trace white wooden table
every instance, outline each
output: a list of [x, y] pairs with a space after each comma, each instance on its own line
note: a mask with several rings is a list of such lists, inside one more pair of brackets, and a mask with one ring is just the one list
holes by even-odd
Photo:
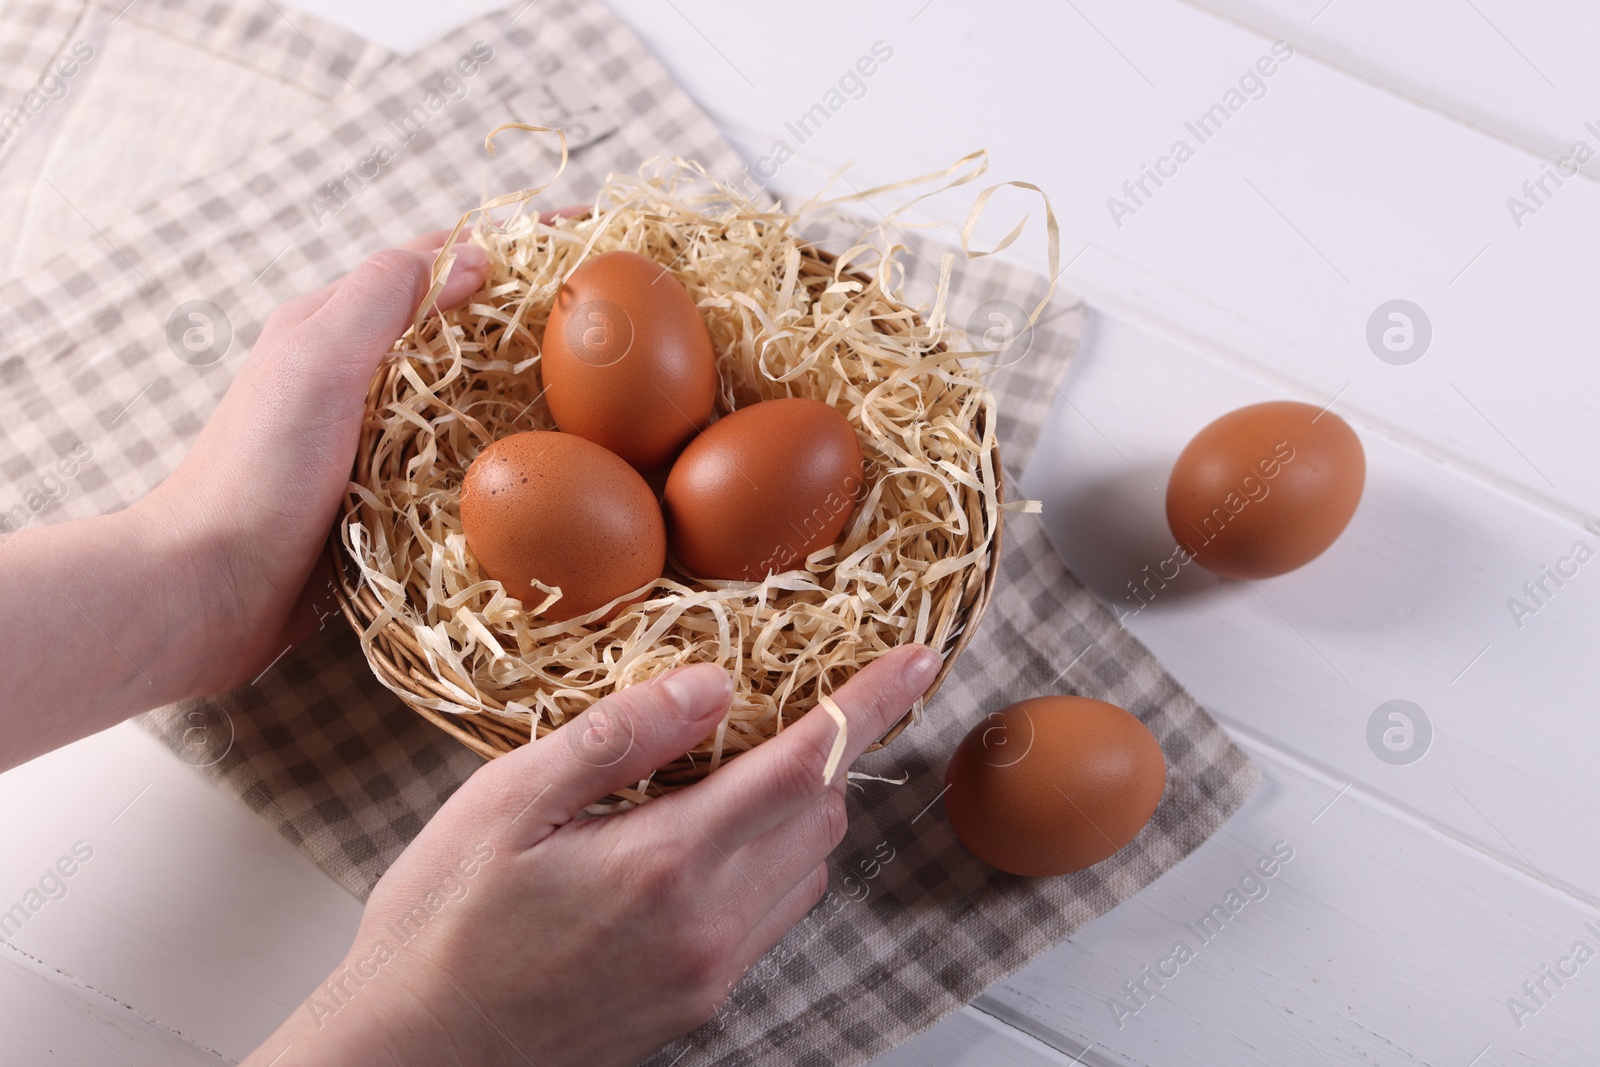
[[[1158, 1065], [1425, 1064], [1447, 1067], [1600, 1063], [1600, 963], [1574, 944], [1600, 955], [1600, 835], [1593, 831], [1600, 780], [1600, 562], [1561, 564], [1580, 540], [1600, 550], [1597, 442], [1600, 161], [1580, 167], [1572, 146], [1600, 153], [1600, 9], [1571, 0], [1203, 0], [1011, 0], [779, 5], [611, 0], [754, 164], [781, 139], [799, 153], [769, 180], [780, 191], [807, 192], [847, 160], [860, 188], [942, 167], [977, 146], [992, 151], [994, 178], [1035, 180], [1050, 193], [1063, 224], [1064, 286], [1090, 299], [1093, 326], [1021, 488], [1042, 501], [1052, 538], [1079, 575], [1132, 613], [1125, 583], [1169, 552], [1160, 502], [1171, 461], [1188, 437], [1221, 412], [1271, 396], [1329, 403], [1362, 434], [1370, 464], [1366, 498], [1341, 542], [1307, 569], [1251, 587], [1189, 575], [1125, 621], [1251, 753], [1266, 777], [1257, 795], [1214, 839], [1158, 882], [879, 1064]], [[0, 908], [17, 899], [80, 840], [94, 855], [0, 955], [0, 1059], [9, 1064], [204, 1064], [243, 1057], [344, 953], [359, 906], [257, 819], [127, 725], [0, 776]], [[317, 12], [401, 50], [477, 13], [464, 5], [338, 0]], [[1425, 757], [1405, 766], [1380, 759], [1368, 742], [1368, 719], [1395, 698], [1420, 705], [1434, 729]], [[1423, 308], [1433, 339], [1413, 363], [1380, 360], [1366, 338], [1376, 308], [1399, 298]], [[1209, 942], [1189, 931], [1279, 841], [1294, 858]], [[880, 40], [893, 55], [801, 144], [787, 128]], [[1033, 201], [1000, 196], [979, 241], [991, 245]], [[1158, 986], [1148, 978], [1181, 939], [1194, 955]], [[960, 222], [966, 203], [954, 194], [928, 202], [924, 217]], [[1570, 574], [1533, 602], [1522, 589], [1559, 565]], [[1203, 141], [1185, 124], [1223, 105]], [[1037, 228], [1011, 252], [1039, 264]]]

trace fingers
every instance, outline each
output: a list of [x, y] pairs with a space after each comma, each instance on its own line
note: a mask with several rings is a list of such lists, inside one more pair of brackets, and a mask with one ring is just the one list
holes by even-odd
[[[300, 324], [321, 308], [350, 275], [346, 274], [315, 290], [284, 302], [269, 316], [255, 344], [257, 350], [265, 349], [291, 329]], [[450, 233], [450, 229], [440, 229], [419, 236], [397, 246], [403, 250], [429, 254], [430, 260], [443, 246]], [[464, 230], [457, 238], [457, 244], [470, 240], [471, 232]], [[454, 305], [441, 299], [441, 305], [447, 308]]]
[[829, 874], [826, 863], [819, 863], [803, 874], [772, 908], [756, 922], [729, 961], [729, 968], [737, 977], [754, 967], [757, 980], [771, 980], [782, 960], [763, 961], [763, 957], [827, 895]]
[[[458, 241], [454, 248], [455, 260], [444, 286], [429, 309], [431, 313], [454, 309], [460, 305], [474, 292], [482, 286], [488, 270], [487, 252], [478, 245]], [[436, 252], [431, 251], [424, 254], [427, 268], [431, 269]]]
[[276, 644], [281, 649], [299, 644], [316, 632], [325, 628], [338, 613], [338, 605], [333, 589], [336, 565], [332, 556], [332, 549], [325, 545], [304, 585], [288, 618], [282, 627], [280, 639]]
[[858, 672], [832, 696], [848, 722], [847, 743], [833, 782], [825, 785], [822, 775], [838, 730], [833, 718], [821, 707], [814, 708], [776, 737], [743, 754], [712, 775], [675, 795], [684, 813], [721, 849], [730, 854], [805, 810], [830, 788], [843, 793], [847, 769], [867, 747], [881, 737], [927, 689], [940, 667], [938, 655], [923, 645], [907, 645], [890, 651]]
[[323, 306], [344, 280], [342, 275], [340, 278], [311, 292], [290, 299], [280, 305], [269, 315], [255, 344], [254, 351], [259, 352], [270, 348], [284, 333], [298, 325]]
[[[318, 423], [317, 413], [325, 413], [329, 420], [362, 410], [370, 379], [379, 361], [411, 324], [418, 305], [427, 291], [432, 253], [387, 249], [368, 258], [297, 324], [282, 330], [276, 324], [267, 346], [257, 345], [258, 366], [241, 369], [262, 393], [273, 394], [285, 416], [310, 415], [297, 424]], [[460, 245], [453, 271], [438, 301], [442, 307], [457, 303], [481, 285], [487, 268], [485, 252], [473, 245]], [[321, 452], [323, 442], [312, 442]]]
[[[312, 292], [290, 299], [276, 309], [264, 325], [256, 344], [257, 348], [266, 347], [289, 330], [297, 326], [322, 307], [344, 282], [348, 275], [344, 275]], [[443, 247], [451, 232], [451, 228], [441, 228], [415, 237], [397, 246], [402, 250], [425, 253], [434, 254]], [[558, 218], [578, 216], [588, 213], [592, 209], [587, 205], [578, 204], [544, 212], [540, 216], [541, 221], [548, 223]], [[442, 293], [439, 301], [440, 307], [447, 309], [454, 307], [466, 294], [450, 294], [451, 300]], [[464, 229], [457, 235], [456, 244], [469, 241], [472, 236], [471, 229]]]
[[542, 212], [539, 219], [547, 224], [559, 218], [574, 217], [585, 215], [592, 210], [589, 204], [574, 204], [550, 211]]
[[236, 677], [240, 679], [258, 678], [289, 649], [299, 644], [334, 620], [339, 609], [332, 585], [335, 575], [331, 549], [326, 546], [315, 561], [287, 617], [268, 638], [272, 623], [265, 623], [262, 635], [262, 643], [257, 654], [242, 663]]
[[824, 861], [844, 839], [849, 824], [843, 790], [828, 788], [797, 815], [769, 829], [740, 850], [729, 854], [727, 863], [718, 867], [713, 875], [713, 891], [736, 908], [747, 926], [752, 926], [775, 907], [816, 866]]
[[619, 788], [635, 785], [662, 765], [678, 757], [707, 737], [728, 709], [733, 685], [727, 672], [714, 664], [700, 664], [678, 669], [630, 687], [600, 701], [546, 737], [495, 760], [484, 771], [491, 779], [484, 787], [500, 793], [491, 806], [509, 815], [508, 846], [526, 849], [578, 815], [581, 810]]

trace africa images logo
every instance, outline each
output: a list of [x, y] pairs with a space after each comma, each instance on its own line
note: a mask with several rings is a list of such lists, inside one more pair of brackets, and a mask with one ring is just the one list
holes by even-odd
[[374, 141], [371, 151], [358, 159], [353, 167], [346, 167], [334, 178], [324, 182], [306, 202], [306, 210], [316, 228], [321, 229], [326, 219], [338, 215], [366, 185], [378, 178], [402, 150], [422, 134], [433, 119], [448, 106], [465, 98], [470, 92], [470, 80], [496, 56], [493, 47], [479, 40], [450, 67], [425, 85], [426, 92], [418, 102], [387, 121], [386, 127], [396, 140], [394, 145], [383, 139]]
[[8, 941], [28, 924], [36, 914], [50, 903], [64, 899], [70, 891], [69, 881], [94, 855], [94, 849], [86, 841], [80, 840], [73, 843], [68, 854], [61, 855], [33, 885], [26, 890], [20, 899], [0, 914], [0, 940]]
[[594, 367], [610, 366], [622, 360], [631, 349], [634, 339], [634, 331], [631, 318], [621, 306], [604, 297], [593, 297], [577, 307], [566, 321], [565, 339], [569, 349], [581, 362]]
[[1185, 922], [1183, 928], [1188, 937], [1177, 938], [1166, 955], [1157, 960], [1154, 966], [1144, 965], [1136, 978], [1123, 980], [1120, 994], [1103, 999], [1119, 1030], [1125, 1027], [1127, 1019], [1135, 1017], [1155, 1002], [1168, 984], [1180, 976], [1183, 968], [1195, 960], [1203, 948], [1220, 937], [1229, 924], [1236, 921], [1249, 905], [1264, 901], [1271, 892], [1270, 883], [1295, 856], [1295, 850], [1288, 841], [1278, 840], [1240, 876], [1221, 899], [1195, 921]]
[[96, 54], [93, 47], [87, 41], [76, 40], [54, 60], [34, 86], [25, 93], [19, 103], [0, 113], [0, 146], [11, 141], [29, 121], [49, 104], [65, 97], [69, 90], [69, 82]]
[[1217, 136], [1228, 122], [1251, 102], [1263, 99], [1269, 93], [1269, 80], [1294, 56], [1294, 48], [1284, 41], [1273, 42], [1269, 53], [1261, 56], [1237, 78], [1235, 86], [1228, 88], [1218, 101], [1184, 124], [1185, 136], [1177, 138], [1166, 153], [1158, 157], [1153, 164], [1141, 164], [1139, 175], [1123, 182], [1120, 196], [1107, 197], [1106, 206], [1116, 228], [1121, 230], [1125, 219], [1138, 213], [1166, 183], [1178, 175], [1181, 167], [1195, 157], [1199, 148]]

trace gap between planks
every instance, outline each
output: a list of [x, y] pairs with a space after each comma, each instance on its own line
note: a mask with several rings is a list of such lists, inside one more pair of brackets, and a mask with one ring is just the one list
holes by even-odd
[[[1415, 88], [1383, 81], [1375, 74], [1359, 70], [1326, 53], [1324, 49], [1337, 47], [1338, 42], [1330, 38], [1296, 35], [1293, 39], [1279, 36], [1264, 26], [1259, 26], [1239, 14], [1218, 9], [1205, 0], [1176, 0], [1186, 6], [1263, 40], [1283, 39], [1315, 63], [1434, 115], [1475, 135], [1482, 136], [1528, 156], [1537, 162], [1550, 163], [1561, 156], [1565, 146], [1537, 144], [1546, 138], [1536, 130], [1527, 128], [1509, 132], [1499, 126], [1495, 116], [1487, 114], [1477, 118], [1451, 110], [1445, 101], [1429, 98], [1426, 83], [1416, 83]], [[1600, 186], [1600, 175], [1580, 168], [1576, 176]], [[1373, 63], [1385, 74], [1393, 74], [1379, 59]]]

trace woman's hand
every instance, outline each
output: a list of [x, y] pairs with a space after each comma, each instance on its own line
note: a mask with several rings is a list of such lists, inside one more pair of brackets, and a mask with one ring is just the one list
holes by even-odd
[[870, 664], [834, 695], [849, 722], [848, 743], [832, 784], [821, 776], [838, 728], [823, 709], [814, 709], [778, 735], [694, 785], [618, 815], [580, 819], [579, 811], [616, 788], [633, 784], [711, 734], [729, 705], [727, 673], [709, 664], [679, 669], [602, 700], [554, 734], [492, 761], [460, 788], [376, 886], [347, 960], [244, 1066], [334, 1064], [520, 1065], [601, 1067], [635, 1063], [661, 1044], [711, 1018], [741, 976], [823, 896], [827, 883], [826, 858], [846, 834], [845, 769], [931, 685], [940, 660], [924, 646], [905, 646]]
[[[371, 256], [347, 276], [318, 291], [286, 302], [272, 314], [225, 396], [180, 465], [164, 483], [133, 507], [188, 550], [190, 583], [181, 586], [213, 653], [195, 657], [187, 696], [219, 691], [247, 682], [287, 648], [313, 631], [332, 605], [324, 547], [351, 474], [369, 386], [379, 362], [410, 325], [429, 287], [430, 268], [449, 231], [441, 231]], [[483, 284], [487, 268], [482, 248], [458, 242], [452, 271], [437, 301], [438, 309], [452, 309]]]
[[[124, 511], [13, 532], [0, 541], [0, 603], [17, 608], [0, 616], [0, 674], [9, 682], [0, 698], [0, 771], [161, 704], [232, 687], [253, 679], [291, 644], [313, 631], [332, 605], [314, 608], [312, 594], [328, 590], [332, 572], [313, 577], [351, 472], [369, 382], [379, 362], [410, 324], [428, 288], [429, 268], [448, 230], [373, 256], [344, 279], [284, 305], [271, 317], [215, 413], [178, 469], [155, 491]], [[487, 269], [481, 249], [463, 243], [437, 306], [451, 308], [481, 286]]]

